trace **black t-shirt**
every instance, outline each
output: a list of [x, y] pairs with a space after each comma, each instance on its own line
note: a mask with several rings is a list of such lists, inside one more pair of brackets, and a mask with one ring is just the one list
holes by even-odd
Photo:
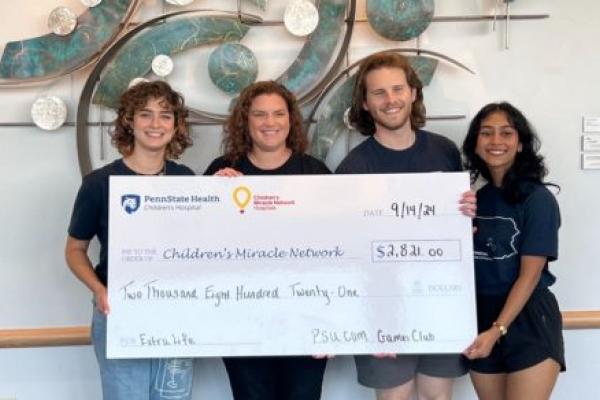
[[410, 147], [404, 150], [393, 150], [382, 145], [372, 136], [357, 146], [350, 152], [336, 169], [336, 173], [341, 174], [393, 173], [449, 172], [462, 171], [460, 154], [456, 145], [450, 140], [440, 135], [423, 130], [417, 130], [415, 138], [415, 143]]
[[[67, 233], [72, 237], [79, 240], [91, 240], [96, 235], [101, 245], [99, 262], [95, 270], [100, 281], [105, 285], [107, 284], [108, 233], [108, 208], [109, 186], [109, 175], [139, 175], [126, 166], [121, 158], [103, 167], [93, 171], [84, 178], [76, 198], [70, 223]], [[171, 161], [167, 161], [164, 175], [194, 175], [193, 171], [187, 167]]]
[[[519, 274], [522, 256], [526, 255], [547, 257], [548, 261], [554, 261], [558, 255], [558, 231], [560, 224], [560, 217], [558, 205], [552, 193], [542, 184], [524, 183], [521, 190], [527, 193], [523, 201], [516, 204], [511, 204], [505, 200], [500, 189], [489, 183], [477, 192], [477, 216], [475, 220], [477, 230], [474, 236], [474, 246], [476, 281], [477, 293], [482, 294], [508, 294]], [[556, 279], [548, 270], [547, 261], [537, 287], [547, 287], [553, 284]]]
[[331, 172], [321, 161], [309, 155], [303, 154], [292, 154], [288, 160], [281, 166], [275, 169], [269, 170], [260, 169], [250, 162], [247, 156], [242, 157], [234, 167], [230, 162], [223, 157], [216, 158], [209, 166], [204, 173], [204, 175], [212, 175], [222, 168], [232, 167], [245, 175], [300, 175], [323, 174], [330, 174]]

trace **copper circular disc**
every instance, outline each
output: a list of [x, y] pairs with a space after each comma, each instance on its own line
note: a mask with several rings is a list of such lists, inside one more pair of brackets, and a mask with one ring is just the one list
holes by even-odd
[[51, 31], [55, 34], [60, 36], [64, 36], [69, 34], [74, 31], [74, 30], [77, 25], [77, 17], [73, 11], [66, 7], [56, 7], [50, 14], [48, 20], [48, 25]]

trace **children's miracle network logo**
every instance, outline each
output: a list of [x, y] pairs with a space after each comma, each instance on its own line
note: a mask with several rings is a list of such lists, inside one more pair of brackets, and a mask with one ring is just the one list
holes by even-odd
[[141, 198], [139, 195], [133, 194], [126, 194], [121, 196], [121, 204], [125, 212], [129, 213], [127, 214], [132, 214], [136, 212], [140, 207], [141, 203]]
[[240, 213], [244, 213], [246, 208], [250, 202], [252, 197], [252, 193], [248, 187], [244, 186], [239, 186], [234, 189], [232, 194], [232, 198], [235, 204], [239, 209]]
[[247, 209], [250, 208], [254, 211], [273, 211], [296, 205], [296, 200], [283, 197], [279, 194], [275, 193], [254, 193], [246, 186], [241, 185], [235, 188], [232, 193], [232, 198], [233, 202], [241, 214], [244, 214]]

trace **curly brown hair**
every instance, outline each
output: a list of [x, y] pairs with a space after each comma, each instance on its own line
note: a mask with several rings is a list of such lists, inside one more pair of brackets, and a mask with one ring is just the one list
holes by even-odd
[[144, 108], [150, 99], [162, 99], [161, 104], [167, 107], [174, 113], [175, 121], [175, 133], [173, 138], [167, 146], [165, 153], [165, 158], [172, 159], [177, 159], [192, 142], [189, 136], [186, 121], [188, 111], [185, 106], [183, 97], [177, 92], [173, 90], [169, 84], [163, 81], [154, 81], [152, 82], [142, 82], [135, 85], [127, 90], [121, 95], [114, 130], [112, 134], [112, 143], [118, 150], [121, 155], [126, 156], [130, 155], [133, 151], [134, 147], [134, 137], [132, 127], [134, 113]]
[[350, 123], [359, 131], [364, 135], [373, 135], [376, 129], [374, 121], [369, 111], [364, 109], [363, 105], [366, 98], [366, 77], [372, 71], [383, 68], [397, 68], [403, 70], [406, 76], [408, 84], [411, 88], [416, 90], [416, 98], [412, 105], [412, 109], [410, 117], [411, 127], [414, 131], [425, 125], [425, 116], [426, 112], [423, 100], [423, 85], [415, 71], [414, 71], [407, 58], [402, 55], [395, 52], [383, 51], [369, 56], [362, 60], [356, 77], [356, 81], [353, 90], [352, 104], [349, 114]]
[[278, 94], [286, 103], [290, 121], [290, 131], [286, 140], [286, 147], [290, 149], [294, 153], [300, 154], [305, 152], [308, 144], [308, 140], [306, 132], [302, 123], [302, 117], [295, 96], [286, 88], [282, 85], [274, 81], [261, 81], [253, 84], [245, 88], [241, 93], [237, 101], [231, 114], [224, 125], [223, 152], [225, 157], [232, 165], [236, 165], [239, 160], [250, 152], [252, 148], [252, 140], [250, 136], [248, 125], [248, 120], [250, 108], [254, 99], [260, 95], [271, 94]]

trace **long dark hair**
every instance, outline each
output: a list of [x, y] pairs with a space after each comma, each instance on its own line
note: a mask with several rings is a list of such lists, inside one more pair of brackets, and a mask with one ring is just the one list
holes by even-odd
[[465, 139], [462, 148], [465, 159], [465, 168], [471, 172], [471, 178], [473, 182], [480, 176], [490, 182], [492, 181], [491, 174], [486, 164], [476, 153], [477, 141], [482, 121], [491, 114], [497, 112], [503, 113], [512, 127], [517, 131], [521, 149], [516, 155], [514, 162], [505, 175], [501, 187], [505, 198], [511, 202], [520, 202], [528, 193], [522, 184], [528, 182], [550, 185], [558, 187], [554, 184], [544, 182], [544, 178], [547, 174], [543, 156], [538, 154], [541, 144], [539, 139], [534, 130], [524, 115], [510, 103], [506, 102], [486, 104], [475, 116], [471, 122]]

